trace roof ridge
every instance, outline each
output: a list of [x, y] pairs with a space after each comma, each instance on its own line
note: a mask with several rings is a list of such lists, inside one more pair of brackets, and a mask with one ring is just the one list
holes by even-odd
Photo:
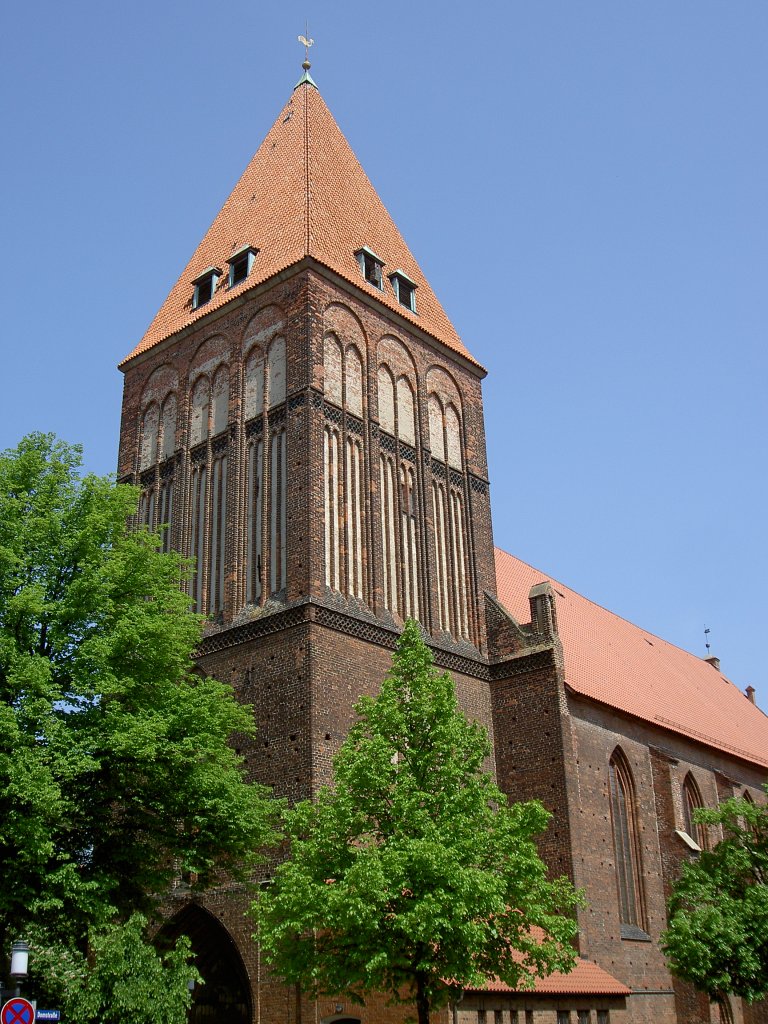
[[311, 223], [311, 195], [309, 150], [310, 146], [310, 136], [308, 102], [307, 90], [309, 85], [302, 90], [304, 109], [304, 160], [305, 182], [305, 254], [310, 255]]

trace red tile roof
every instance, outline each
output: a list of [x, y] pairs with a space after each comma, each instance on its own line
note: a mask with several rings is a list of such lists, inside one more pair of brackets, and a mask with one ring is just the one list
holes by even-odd
[[661, 639], [592, 602], [538, 570], [497, 548], [496, 563], [498, 598], [518, 622], [530, 622], [529, 590], [535, 585], [549, 579], [554, 589], [559, 633], [563, 645], [566, 683], [572, 691], [645, 721], [686, 736], [714, 748], [761, 766], [768, 766], [768, 717], [711, 664]]
[[[309, 255], [477, 365], [465, 347], [313, 83], [298, 85], [141, 340], [124, 363], [248, 290]], [[251, 274], [241, 283], [229, 289], [226, 272], [211, 300], [198, 310], [192, 310], [193, 280], [211, 265], [226, 267], [227, 258], [246, 244], [259, 248]], [[354, 253], [366, 245], [384, 262], [384, 292], [364, 281]], [[386, 275], [400, 269], [417, 284], [415, 314], [398, 302]]]
[[553, 972], [550, 976], [536, 978], [532, 989], [513, 989], [499, 978], [492, 978], [480, 988], [469, 990], [488, 992], [531, 992], [547, 995], [568, 995], [627, 996], [631, 994], [631, 990], [595, 963], [579, 959], [573, 971], [568, 974]]

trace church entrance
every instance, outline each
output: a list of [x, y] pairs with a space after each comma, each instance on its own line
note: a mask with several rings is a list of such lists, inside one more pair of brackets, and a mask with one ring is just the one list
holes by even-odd
[[166, 923], [159, 933], [157, 943], [161, 946], [166, 942], [172, 945], [181, 934], [186, 935], [191, 941], [195, 964], [205, 983], [195, 986], [188, 1024], [250, 1024], [252, 1013], [250, 988], [244, 964], [235, 944], [228, 932], [214, 916], [201, 907], [190, 904]]

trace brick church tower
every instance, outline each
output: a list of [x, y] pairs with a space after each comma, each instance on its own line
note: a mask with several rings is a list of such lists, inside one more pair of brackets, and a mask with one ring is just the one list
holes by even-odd
[[[190, 595], [208, 620], [198, 662], [204, 671], [228, 682], [254, 707], [259, 736], [243, 749], [250, 775], [292, 799], [308, 797], [329, 780], [331, 758], [350, 726], [352, 704], [361, 694], [377, 692], [405, 617], [417, 617], [432, 638], [438, 663], [453, 670], [464, 708], [492, 732], [483, 592], [496, 589], [480, 382], [485, 373], [465, 348], [326, 106], [307, 70], [137, 347], [121, 364], [125, 379], [118, 478], [141, 485], [140, 520], [153, 527], [168, 522], [164, 543], [196, 559]], [[251, 952], [240, 951], [253, 990]]]
[[[668, 895], [684, 861], [717, 839], [697, 825], [692, 811], [736, 794], [761, 803], [768, 758], [768, 717], [721, 673], [717, 659], [701, 660], [624, 620], [492, 545], [481, 387], [484, 371], [466, 350], [306, 71], [146, 333], [126, 361], [118, 478], [141, 485], [140, 520], [153, 527], [168, 523], [163, 542], [196, 560], [189, 593], [207, 622], [197, 659], [202, 671], [228, 682], [254, 710], [258, 734], [241, 745], [249, 776], [292, 800], [312, 796], [330, 779], [331, 759], [348, 731], [356, 698], [377, 692], [404, 620], [413, 616], [424, 626], [438, 665], [451, 670], [463, 709], [490, 732], [499, 786], [514, 799], [541, 798], [553, 816], [539, 849], [552, 870], [584, 888], [589, 904], [579, 912], [578, 963], [570, 975], [537, 979], [529, 991], [512, 991], [495, 978], [438, 1018], [447, 1024], [767, 1024], [766, 1004], [711, 1007], [702, 995], [670, 975], [661, 947]], [[251, 935], [247, 894], [226, 888], [197, 899], [181, 883], [170, 899], [165, 933], [189, 935], [206, 985], [196, 992], [191, 1024], [398, 1023], [405, 1015], [374, 1000], [357, 1012], [333, 1000], [314, 1004], [269, 978]]]

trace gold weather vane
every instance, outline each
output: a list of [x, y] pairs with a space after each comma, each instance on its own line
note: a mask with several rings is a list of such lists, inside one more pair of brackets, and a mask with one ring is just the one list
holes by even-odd
[[314, 44], [314, 40], [309, 37], [308, 28], [308, 23], [305, 28], [305, 34], [297, 37], [299, 42], [305, 47], [305, 59], [302, 66], [306, 72], [311, 66], [309, 59], [309, 48]]

